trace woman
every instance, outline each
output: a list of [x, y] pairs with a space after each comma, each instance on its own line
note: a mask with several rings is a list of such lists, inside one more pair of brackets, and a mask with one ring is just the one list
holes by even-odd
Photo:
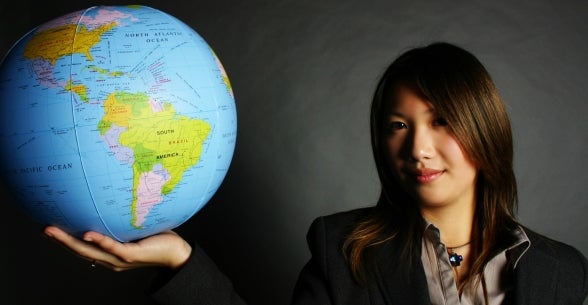
[[[380, 199], [376, 206], [316, 218], [307, 235], [312, 257], [302, 271], [294, 291], [293, 304], [582, 304], [588, 292], [588, 263], [583, 255], [574, 248], [532, 232], [516, 221], [517, 191], [512, 162], [513, 158], [512, 138], [509, 120], [501, 99], [487, 71], [471, 53], [448, 43], [436, 43], [425, 47], [409, 50], [394, 61], [382, 76], [374, 95], [371, 112], [371, 136], [374, 155], [382, 187]], [[54, 227], [47, 227], [44, 232], [84, 258], [114, 270], [123, 270], [151, 265], [165, 266], [175, 270], [153, 296], [163, 304], [243, 304], [230, 283], [199, 248], [191, 246], [173, 232], [166, 232], [134, 243], [122, 244], [95, 232], [87, 232], [84, 243]]]

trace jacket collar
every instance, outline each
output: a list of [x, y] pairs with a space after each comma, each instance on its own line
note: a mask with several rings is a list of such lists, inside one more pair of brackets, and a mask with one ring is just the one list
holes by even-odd
[[527, 230], [526, 232], [531, 242], [531, 246], [519, 261], [514, 271], [515, 283], [515, 296], [516, 304], [520, 305], [543, 304], [555, 304], [556, 279], [553, 275], [555, 270], [557, 270], [557, 262], [553, 257], [542, 251], [538, 251], [544, 241], [540, 238], [534, 235]]

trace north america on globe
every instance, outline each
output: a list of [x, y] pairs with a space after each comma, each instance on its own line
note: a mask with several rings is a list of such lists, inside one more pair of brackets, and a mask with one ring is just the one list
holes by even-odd
[[2, 179], [20, 206], [40, 222], [59, 226], [76, 235], [89, 230], [96, 230], [122, 241], [133, 240], [177, 227], [201, 209], [219, 188], [229, 168], [236, 140], [236, 109], [231, 85], [222, 64], [210, 46], [193, 29], [174, 17], [147, 6], [97, 6], [60, 17], [39, 26], [21, 38], [3, 59], [0, 68], [0, 166]]

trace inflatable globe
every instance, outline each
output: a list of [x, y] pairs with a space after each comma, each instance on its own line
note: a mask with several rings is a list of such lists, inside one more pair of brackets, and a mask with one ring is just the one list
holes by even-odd
[[20, 39], [5, 56], [0, 66], [0, 171], [5, 189], [10, 191], [13, 198], [31, 217], [46, 225], [55, 225], [76, 236], [91, 229], [123, 241], [135, 240], [179, 226], [200, 210], [219, 188], [228, 170], [234, 151], [237, 124], [235, 103], [229, 80], [222, 65], [209, 45], [190, 27], [167, 13], [145, 6], [98, 6], [68, 14], [39, 26]]

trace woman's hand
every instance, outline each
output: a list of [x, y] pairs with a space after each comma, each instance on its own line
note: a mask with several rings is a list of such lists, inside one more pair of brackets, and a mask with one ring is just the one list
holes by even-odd
[[72, 236], [60, 229], [54, 226], [47, 226], [44, 231], [46, 235], [84, 259], [90, 261], [94, 264], [98, 264], [115, 271], [121, 271], [150, 266], [162, 266], [174, 269], [180, 268], [188, 259], [191, 253], [192, 248], [187, 242], [176, 233], [172, 231], [166, 231], [134, 242], [122, 243], [115, 240], [105, 235], [92, 231], [87, 232], [83, 235], [82, 240]]

